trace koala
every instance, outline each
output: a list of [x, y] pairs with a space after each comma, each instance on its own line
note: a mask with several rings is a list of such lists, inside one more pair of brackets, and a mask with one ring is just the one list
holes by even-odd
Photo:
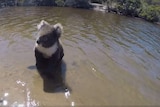
[[49, 24], [47, 21], [42, 20], [37, 26], [38, 31], [37, 34], [38, 37], [36, 41], [34, 50], [35, 52], [36, 66], [38, 71], [48, 74], [46, 73], [50, 74], [49, 75], [53, 73], [54, 72], [60, 72], [61, 67], [62, 59], [64, 55], [62, 44], [60, 40], [60, 38], [62, 34], [63, 30], [63, 26], [59, 23], [58, 23], [54, 25]]

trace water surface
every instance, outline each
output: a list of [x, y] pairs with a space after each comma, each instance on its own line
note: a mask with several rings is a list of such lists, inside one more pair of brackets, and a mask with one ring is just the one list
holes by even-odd
[[[29, 107], [32, 106], [87, 106], [118, 105], [139, 105], [143, 106], [150, 105], [160, 105], [159, 99], [160, 99], [160, 43], [160, 27], [142, 20], [128, 17], [94, 11], [69, 8], [38, 7], [12, 7], [8, 8], [0, 9], [0, 74], [0, 96], [1, 100], [0, 104], [2, 105], [2, 101], [6, 101], [5, 105], [18, 106], [16, 105]], [[61, 39], [63, 44], [65, 54], [64, 59], [66, 72], [65, 73], [65, 77], [66, 83], [70, 88], [71, 93], [69, 94], [62, 92], [49, 92], [51, 93], [44, 92], [46, 81], [40, 76], [35, 67], [35, 61], [33, 48], [36, 38], [36, 26], [42, 19], [47, 21], [50, 23], [55, 24], [59, 22], [64, 26], [64, 33]]]

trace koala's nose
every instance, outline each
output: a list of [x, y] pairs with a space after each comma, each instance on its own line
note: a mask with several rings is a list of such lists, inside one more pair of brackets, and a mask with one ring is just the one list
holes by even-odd
[[38, 43], [36, 44], [40, 44], [40, 41], [39, 40], [35, 41]]

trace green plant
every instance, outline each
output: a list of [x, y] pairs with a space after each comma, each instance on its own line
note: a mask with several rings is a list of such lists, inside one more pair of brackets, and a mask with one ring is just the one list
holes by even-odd
[[117, 8], [119, 12], [125, 15], [136, 16], [138, 15], [139, 9], [141, 7], [141, 3], [140, 0], [117, 0], [117, 4], [118, 2], [117, 7]]
[[56, 5], [61, 7], [65, 5], [65, 1], [63, 0], [55, 0]]
[[160, 9], [160, 8], [152, 5], [153, 6], [148, 6], [148, 8], [144, 9], [143, 8], [141, 12], [140, 13], [140, 17], [141, 17], [148, 21], [154, 22], [158, 22], [159, 21]]

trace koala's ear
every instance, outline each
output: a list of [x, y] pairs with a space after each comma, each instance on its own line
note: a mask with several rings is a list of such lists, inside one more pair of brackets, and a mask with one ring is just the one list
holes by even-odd
[[40, 30], [43, 26], [48, 25], [50, 24], [46, 21], [44, 20], [43, 20], [37, 25], [37, 29]]
[[54, 25], [54, 29], [55, 29], [58, 36], [59, 38], [63, 32], [63, 26], [59, 23], [58, 23]]

